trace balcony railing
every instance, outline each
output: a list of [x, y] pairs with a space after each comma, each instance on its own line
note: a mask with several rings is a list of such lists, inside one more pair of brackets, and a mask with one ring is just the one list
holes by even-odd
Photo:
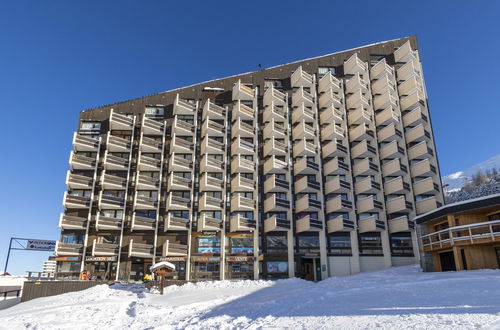
[[424, 124], [420, 124], [416, 126], [408, 129], [405, 133], [406, 143], [418, 142], [425, 141], [429, 141], [431, 138], [430, 132], [426, 130]]
[[276, 123], [273, 118], [271, 121], [266, 123], [264, 127], [263, 135], [265, 139], [269, 139], [273, 137], [276, 138], [285, 138], [287, 132], [285, 126], [281, 124]]
[[325, 194], [336, 193], [345, 193], [350, 191], [351, 187], [350, 183], [348, 181], [344, 180], [339, 177], [335, 177], [330, 179], [325, 182]]
[[286, 101], [286, 95], [278, 90], [272, 86], [271, 86], [265, 91], [263, 100], [264, 104], [264, 106], [268, 107], [274, 104], [274, 105], [285, 106], [287, 105]]
[[223, 201], [222, 199], [210, 196], [205, 193], [199, 199], [199, 210], [211, 210], [220, 211], [223, 207]]
[[122, 114], [116, 112], [112, 109], [110, 113], [109, 121], [110, 125], [109, 125], [111, 130], [132, 130], [134, 127], [134, 118], [126, 115]]
[[399, 141], [395, 140], [393, 141], [388, 143], [380, 147], [379, 151], [380, 159], [384, 159], [383, 160], [387, 159], [398, 158], [402, 156], [404, 156], [405, 153], [403, 148], [399, 146], [398, 142]]
[[367, 111], [367, 107], [366, 107], [361, 106], [357, 108], [349, 111], [348, 114], [348, 119], [349, 125], [350, 125], [357, 124], [355, 125], [364, 124], [368, 124], [372, 121], [372, 117], [369, 111]]
[[292, 93], [292, 106], [294, 107], [298, 107], [302, 105], [307, 106], [305, 107], [310, 107], [314, 106], [314, 97], [302, 87], [300, 87]]
[[395, 124], [393, 123], [392, 123], [378, 130], [377, 135], [378, 141], [379, 143], [383, 142], [387, 142], [395, 140], [401, 140], [403, 135], [401, 131], [397, 129]]
[[343, 66], [344, 68], [344, 73], [347, 74], [353, 75], [357, 73], [363, 73], [366, 71], [367, 67], [366, 63], [359, 59], [356, 53], [355, 53], [346, 61], [345, 61]]
[[97, 152], [99, 147], [100, 141], [100, 139], [87, 136], [81, 135], [76, 132], [75, 131], [73, 138], [73, 142], [74, 150], [78, 152]]
[[363, 79], [362, 78], [359, 73], [355, 73], [353, 77], [348, 80], [345, 85], [347, 94], [348, 93], [352, 93], [356, 91], [360, 90], [365, 93], [368, 89], [368, 82]]
[[434, 156], [434, 151], [430, 148], [429, 147], [427, 141], [423, 141], [409, 148], [408, 149], [408, 156], [410, 160], [422, 159], [429, 158]]
[[141, 174], [140, 171], [137, 175], [136, 187], [137, 189], [146, 190], [157, 190], [160, 184], [159, 180], [158, 178], [150, 177], [152, 176]]
[[240, 154], [249, 155], [253, 155], [255, 151], [255, 146], [252, 142], [248, 142], [239, 136], [235, 139], [234, 139], [231, 145], [231, 152], [233, 155]]
[[370, 216], [370, 217], [359, 219], [358, 222], [359, 233], [375, 232], [385, 230], [385, 222], [377, 219], [378, 218], [374, 216]]
[[88, 157], [80, 154], [78, 154], [73, 151], [71, 151], [69, 162], [71, 170], [94, 170], [97, 164], [97, 162], [95, 158]]
[[351, 220], [342, 216], [339, 216], [334, 218], [327, 221], [327, 227], [328, 233], [332, 233], [342, 231], [351, 231], [355, 229], [356, 227], [355, 223]]
[[403, 195], [398, 197], [389, 199], [386, 202], [386, 209], [388, 214], [397, 213], [404, 213], [411, 212], [413, 209], [413, 205], [411, 202], [407, 201], [405, 196]]
[[336, 91], [333, 89], [329, 89], [320, 95], [319, 100], [319, 107], [323, 109], [325, 109], [329, 107], [333, 107], [337, 109], [339, 109], [343, 108], [343, 106], [342, 95], [340, 91]]
[[123, 223], [123, 218], [121, 218], [107, 217], [100, 214], [99, 213], [96, 217], [96, 230], [100, 231], [101, 230], [121, 230]]
[[201, 175], [200, 182], [200, 191], [221, 191], [223, 190], [224, 182], [223, 180], [218, 178], [209, 176], [206, 172]]
[[202, 126], [201, 133], [202, 137], [204, 137], [208, 135], [213, 136], [225, 136], [225, 132], [226, 130], [225, 126], [213, 120], [209, 119], [205, 119]]
[[254, 120], [255, 114], [255, 110], [252, 108], [242, 103], [241, 101], [237, 101], [232, 110], [232, 121], [236, 121], [239, 118], [245, 120]]
[[292, 130], [292, 134], [293, 140], [299, 140], [304, 138], [307, 139], [314, 139], [316, 136], [316, 131], [314, 127], [308, 124], [304, 121], [300, 121]]
[[417, 91], [415, 91], [409, 95], [402, 98], [401, 99], [401, 110], [404, 111], [409, 111], [414, 109], [415, 108], [425, 106], [425, 97], [422, 92]]
[[106, 143], [106, 147], [108, 151], [113, 152], [117, 152], [126, 153], [130, 152], [131, 148], [131, 144], [130, 140], [116, 136], [112, 135], [108, 133]]
[[368, 158], [365, 158], [361, 160], [356, 162], [353, 166], [353, 172], [354, 176], [358, 176], [373, 175], [377, 173], [379, 169], [378, 165], [373, 162]]
[[270, 155], [279, 156], [283, 156], [287, 155], [287, 148], [286, 144], [277, 140], [273, 137], [269, 138], [264, 144], [264, 156], [272, 156]]
[[382, 94], [387, 92], [391, 93], [395, 92], [395, 83], [393, 79], [393, 76], [389, 74], [385, 71], [383, 74], [379, 76], [377, 80], [373, 81], [372, 82], [371, 86], [373, 95]]
[[171, 145], [171, 152], [180, 153], [192, 153], [194, 149], [194, 143], [174, 135], [172, 138]]
[[207, 101], [204, 105], [203, 110], [203, 119], [204, 121], [207, 117], [214, 120], [224, 120], [226, 116], [226, 109], [213, 103], [208, 100]]
[[99, 194], [99, 203], [100, 209], [121, 209], [125, 206], [125, 201], [124, 197], [120, 196], [108, 195], [101, 191]]
[[200, 170], [203, 172], [224, 172], [225, 166], [225, 165], [224, 161], [217, 159], [213, 158], [206, 154], [205, 153], [202, 157], [200, 165]]
[[191, 190], [193, 181], [191, 178], [187, 178], [179, 176], [177, 176], [175, 172], [171, 173], [168, 179], [167, 189], [170, 191], [171, 190], [183, 190], [187, 191]]
[[440, 188], [438, 184], [434, 182], [434, 178], [432, 177], [427, 177], [429, 178], [422, 179], [414, 182], [413, 185], [413, 190], [415, 195], [420, 195], [431, 194], [436, 193], [440, 191]]
[[346, 107], [349, 109], [356, 109], [361, 107], [367, 109], [365, 108], [369, 108], [370, 104], [370, 100], [365, 97], [365, 93], [364, 95], [361, 90], [358, 90], [346, 98]]
[[370, 70], [371, 75], [371, 79], [377, 79], [381, 77], [381, 76], [385, 74], [391, 76], [395, 75], [394, 74], [394, 69], [390, 66], [387, 63], [385, 58], [383, 58], [383, 59], [376, 63]]
[[297, 180], [295, 180], [294, 185], [295, 189], [295, 193], [318, 193], [321, 187], [320, 183], [316, 181], [312, 181], [307, 177], [305, 176]]
[[63, 204], [66, 209], [87, 209], [90, 207], [90, 203], [91, 201], [89, 197], [78, 196], [72, 195], [65, 191], [63, 200]]
[[321, 93], [325, 92], [330, 89], [332, 89], [335, 91], [342, 91], [342, 82], [331, 74], [330, 70], [324, 76], [319, 79], [318, 87], [318, 91]]
[[189, 229], [190, 219], [188, 218], [174, 216], [172, 213], [168, 213], [164, 218], [164, 231], [186, 231]]
[[92, 247], [92, 256], [113, 256], [118, 255], [119, 249], [119, 245], [117, 244], [105, 243], [101, 243], [94, 239]]
[[280, 198], [276, 196], [278, 195], [272, 194], [271, 196], [267, 197], [264, 201], [264, 212], [268, 213], [269, 212], [285, 212], [289, 210], [290, 208], [290, 202], [286, 199]]
[[410, 41], [407, 41], [394, 52], [394, 58], [396, 62], [400, 62], [405, 63], [411, 60], [416, 60], [416, 51], [413, 51], [410, 44]]
[[404, 180], [402, 176], [398, 176], [398, 177], [392, 179], [385, 182], [384, 185], [384, 191], [385, 195], [402, 194], [404, 194], [410, 191], [410, 185], [406, 182]]
[[320, 220], [312, 218], [309, 214], [307, 216], [297, 219], [295, 223], [297, 233], [315, 231], [321, 231], [323, 228], [323, 224]]
[[344, 117], [343, 110], [338, 109], [333, 106], [330, 106], [325, 109], [323, 109], [320, 115], [320, 121], [321, 125], [325, 125], [333, 123], [334, 124], [341, 125], [344, 121]]
[[417, 62], [413, 60], [411, 60], [405, 64], [398, 69], [396, 71], [398, 82], [404, 81], [412, 77], [414, 77], [421, 78], [420, 74], [420, 70], [419, 66]]
[[410, 168], [410, 172], [412, 177], [428, 176], [432, 176], [438, 173], [435, 166], [431, 164], [430, 159], [425, 159], [411, 165]]
[[[304, 137], [304, 139], [295, 142], [293, 146], [293, 157], [306, 156], [314, 156], [317, 154], [317, 150], [316, 145], [312, 142], [307, 141]], [[334, 142], [336, 141], [331, 141]]]
[[101, 185], [103, 189], [120, 190], [126, 189], [127, 185], [127, 178], [122, 177], [113, 175], [105, 171], [103, 171], [101, 178]]
[[150, 244], [146, 244], [134, 242], [132, 238], [129, 243], [129, 247], [128, 256], [131, 257], [148, 258], [152, 258], [154, 255], [154, 245]]
[[402, 164], [400, 159], [396, 158], [387, 162], [382, 165], [382, 174], [384, 177], [391, 176], [404, 175], [409, 172], [408, 171], [408, 167]]
[[278, 217], [274, 215], [264, 220], [264, 232], [269, 233], [267, 232], [277, 231], [275, 232], [283, 231], [287, 231], [291, 229], [290, 221], [288, 219], [278, 218]]
[[264, 174], [275, 173], [286, 173], [288, 170], [288, 163], [277, 158], [273, 155], [268, 158], [264, 163]]
[[294, 171], [296, 175], [299, 174], [317, 174], [319, 170], [319, 166], [316, 162], [308, 160], [307, 157], [302, 157], [295, 161], [294, 166]]
[[255, 164], [252, 160], [246, 159], [239, 155], [235, 155], [237, 156], [234, 156], [231, 162], [231, 172], [232, 174], [237, 173], [253, 173], [255, 169]]
[[176, 115], [172, 124], [172, 133], [176, 135], [187, 136], [193, 136], [195, 129], [194, 124], [190, 122], [180, 119]]
[[232, 178], [231, 181], [231, 192], [240, 191], [253, 191], [255, 188], [255, 180], [250, 179], [242, 176], [243, 175], [238, 174]]
[[388, 107], [383, 110], [377, 113], [375, 117], [376, 125], [378, 126], [387, 125], [393, 123], [395, 124], [399, 122], [399, 116], [396, 112], [393, 107]]
[[117, 156], [111, 154], [106, 151], [104, 159], [104, 168], [107, 170], [128, 170], [129, 164], [129, 160], [128, 158], [124, 158]]
[[313, 82], [313, 78], [312, 75], [306, 72], [302, 69], [302, 66], [300, 66], [292, 73], [291, 80], [292, 87], [311, 87]]
[[230, 221], [230, 232], [249, 231], [254, 231], [256, 228], [256, 221], [253, 219], [246, 218], [241, 215], [237, 214], [239, 215], [231, 216]]
[[255, 136], [255, 132], [253, 126], [247, 123], [243, 122], [241, 118], [238, 118], [232, 125], [232, 130], [231, 134], [232, 138], [234, 138], [238, 136], [247, 137], [251, 137]]
[[185, 101], [180, 98], [179, 94], [177, 94], [174, 102], [173, 113], [174, 116], [179, 115], [193, 115], [195, 112], [196, 108], [196, 104]]
[[159, 199], [140, 195], [137, 191], [136, 194], [134, 202], [134, 209], [144, 209], [153, 210], [157, 209], [158, 205], [158, 200]]
[[430, 197], [416, 201], [416, 210], [417, 214], [422, 214], [433, 210], [443, 205], [439, 201], [438, 203], [436, 196], [432, 196]]
[[287, 112], [286, 108], [277, 106], [273, 103], [270, 103], [272, 104], [266, 106], [263, 113], [263, 118], [264, 122], [269, 122], [274, 119], [274, 120], [282, 122], [282, 121], [286, 121], [287, 116]]
[[376, 149], [372, 146], [370, 144], [367, 140], [363, 140], [352, 146], [351, 147], [351, 157], [354, 158], [362, 158], [371, 157], [375, 155], [376, 155]]
[[241, 196], [242, 195], [236, 195], [231, 198], [231, 212], [240, 211], [252, 211], [256, 208], [256, 204], [255, 200]]
[[329, 175], [346, 174], [349, 170], [349, 165], [337, 157], [334, 157], [325, 163], [323, 167], [323, 174], [325, 175]]
[[309, 107], [304, 104], [300, 104], [300, 105], [294, 108], [292, 112], [292, 121], [293, 123], [297, 123], [303, 121], [310, 123], [313, 123], [315, 120], [315, 114], [313, 110]]
[[322, 204], [319, 200], [311, 199], [307, 194], [296, 200], [295, 207], [295, 213], [306, 212], [316, 212], [322, 209]]
[[184, 244], [175, 243], [170, 241], [171, 240], [167, 240], [164, 244], [162, 250], [162, 256], [187, 256], [188, 254], [188, 246]]
[[407, 231], [414, 230], [415, 226], [415, 225], [414, 221], [408, 219], [408, 216], [404, 215], [405, 216], [400, 216], [396, 218], [390, 219], [388, 219], [388, 223], [389, 233], [395, 233]]
[[289, 191], [289, 182], [286, 180], [277, 178], [276, 175], [270, 175], [264, 182], [264, 193], [275, 192], [285, 192]]
[[388, 90], [382, 94], [374, 96], [374, 109], [377, 110], [382, 110], [387, 108], [390, 107], [396, 108], [398, 104], [398, 99]]
[[374, 133], [372, 129], [366, 124], [361, 124], [349, 130], [349, 140], [350, 142], [362, 140], [367, 139], [373, 139], [374, 137]]
[[169, 163], [169, 171], [184, 171], [189, 172], [192, 170], [193, 166], [193, 161], [189, 159], [184, 158], [180, 156], [174, 154], [170, 156]]
[[140, 154], [139, 159], [137, 166], [140, 171], [157, 171], [161, 169], [161, 160], [153, 157], [147, 156], [143, 154]]
[[161, 153], [163, 149], [163, 143], [160, 141], [142, 135], [141, 137], [140, 146], [140, 150], [143, 152], [157, 153]]
[[56, 244], [55, 251], [55, 255], [58, 256], [70, 256], [81, 255], [83, 251], [83, 244], [64, 243], [60, 241], [57, 241]]
[[405, 127], [417, 125], [421, 123], [424, 124], [428, 122], [428, 118], [423, 112], [423, 108], [419, 107], [417, 107], [414, 109], [409, 111], [405, 111], [403, 114], [403, 123]]
[[412, 76], [403, 82], [398, 86], [398, 90], [400, 95], [409, 95], [413, 93], [414, 92], [419, 92], [423, 93], [423, 86], [419, 77], [417, 76]]
[[156, 228], [156, 218], [152, 218], [140, 216], [138, 216], [135, 212], [132, 217], [131, 226], [131, 230], [155, 230]]
[[360, 199], [359, 198], [356, 202], [356, 206], [358, 213], [364, 213], [377, 212], [383, 209], [383, 204], [379, 201], [375, 200], [374, 196], [371, 196]]
[[375, 181], [370, 177], [366, 177], [366, 178], [359, 180], [354, 183], [355, 193], [358, 194], [368, 194], [375, 193], [379, 192], [381, 187], [379, 183]]
[[242, 80], [238, 80], [234, 85], [232, 91], [232, 97], [233, 101], [238, 100], [253, 100], [255, 95], [255, 90], [245, 85], [240, 81]]
[[338, 139], [342, 139], [346, 136], [345, 135], [344, 129], [340, 126], [334, 123], [331, 123], [321, 129], [321, 141], [333, 140]]
[[190, 198], [186, 198], [179, 196], [173, 195], [173, 193], [169, 193], [167, 200], [166, 206], [167, 210], [189, 210], [191, 206], [191, 200]]
[[84, 217], [73, 216], [62, 213], [60, 216], [59, 227], [60, 229], [65, 230], [85, 230], [87, 227], [88, 219]]
[[197, 228], [198, 231], [219, 231], [223, 228], [222, 227], [223, 220], [218, 218], [211, 217], [204, 213], [202, 213], [199, 217], [198, 219]]
[[159, 136], [163, 136], [165, 132], [165, 125], [164, 121], [160, 121], [151, 119], [145, 116], [143, 116], [142, 127], [143, 134]]
[[87, 176], [75, 174], [69, 171], [67, 172], [66, 181], [66, 186], [67, 186], [69, 190], [76, 189], [92, 189], [93, 185], [93, 178]]

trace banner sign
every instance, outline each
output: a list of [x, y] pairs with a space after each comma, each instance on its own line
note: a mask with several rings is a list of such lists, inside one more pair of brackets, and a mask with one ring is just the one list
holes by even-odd
[[80, 257], [76, 256], [61, 256], [59, 257], [55, 257], [55, 260], [58, 261], [68, 261], [73, 262], [80, 261]]
[[248, 262], [253, 261], [253, 257], [239, 256], [227, 256], [226, 259], [229, 262]]
[[193, 261], [200, 262], [220, 262], [220, 257], [209, 257], [197, 256], [193, 256], [192, 259]]
[[173, 256], [169, 257], [161, 257], [160, 256], [159, 261], [169, 261], [178, 262], [182, 262], [187, 260], [187, 257], [184, 257]]
[[52, 251], [56, 250], [55, 249], [56, 241], [40, 240], [32, 240], [28, 239], [27, 242], [26, 249], [31, 250]]
[[97, 256], [93, 257], [91, 256], [87, 256], [86, 258], [85, 256], [85, 261], [92, 262], [113, 262], [117, 261], [117, 257], [115, 256]]

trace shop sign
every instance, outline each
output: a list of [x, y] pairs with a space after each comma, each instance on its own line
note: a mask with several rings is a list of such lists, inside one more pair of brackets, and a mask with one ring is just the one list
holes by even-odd
[[220, 257], [209, 257], [209, 260], [207, 261], [212, 262], [220, 262]]
[[229, 256], [225, 259], [229, 262], [242, 262], [253, 261], [253, 257], [239, 256]]
[[174, 261], [172, 262], [186, 261], [187, 258], [185, 257], [180, 257], [173, 256], [169, 257], [161, 257], [160, 256], [159, 261]]
[[317, 253], [307, 253], [303, 255], [309, 257], [315, 257], [320, 255]]
[[90, 262], [113, 262], [117, 261], [117, 257], [115, 256], [87, 256], [86, 258], [85, 256], [85, 261]]
[[203, 230], [202, 235], [207, 236], [216, 236], [217, 232], [215, 231], [204, 231]]
[[208, 262], [208, 257], [204, 257], [194, 256], [192, 258], [193, 261], [198, 262]]
[[56, 241], [42, 240], [35, 240], [27, 239], [26, 249], [31, 250], [52, 251], [56, 250], [55, 249]]
[[80, 261], [80, 257], [78, 256], [61, 256], [54, 259], [57, 261], [64, 261], [75, 262]]

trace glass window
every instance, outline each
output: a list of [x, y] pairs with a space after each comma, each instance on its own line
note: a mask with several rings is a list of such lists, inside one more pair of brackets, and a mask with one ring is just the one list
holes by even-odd
[[288, 271], [288, 262], [286, 261], [270, 261], [266, 262], [266, 268], [268, 273], [287, 273]]
[[220, 237], [214, 236], [205, 236], [201, 237], [197, 238], [198, 249], [198, 253], [207, 254], [219, 254], [221, 249], [220, 250], [221, 242]]
[[254, 249], [253, 248], [253, 238], [251, 237], [231, 237], [230, 240], [231, 248], [230, 253], [235, 254], [253, 254]]
[[383, 255], [382, 248], [382, 243], [380, 233], [365, 233], [359, 235], [359, 244], [360, 254], [365, 255]]
[[402, 232], [400, 233], [391, 234], [391, 251], [393, 255], [408, 256], [413, 256], [413, 247], [411, 233], [407, 232]]
[[101, 126], [101, 123], [99, 122], [82, 122], [81, 125], [81, 129], [84, 130], [100, 130]]
[[329, 253], [333, 254], [342, 255], [351, 255], [351, 244], [350, 233], [346, 232], [338, 232], [328, 236]]
[[63, 243], [72, 244], [83, 244], [84, 238], [84, 236], [83, 235], [71, 234], [64, 234], [61, 236], [61, 240]]

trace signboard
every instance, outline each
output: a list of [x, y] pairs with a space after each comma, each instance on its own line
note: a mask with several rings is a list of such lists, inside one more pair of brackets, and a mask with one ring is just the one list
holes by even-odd
[[34, 240], [28, 239], [26, 245], [26, 249], [31, 250], [52, 251], [56, 250], [55, 249], [56, 241], [42, 240]]
[[227, 256], [226, 259], [229, 262], [244, 262], [253, 261], [253, 257], [239, 256]]
[[220, 261], [220, 257], [211, 257], [197, 256], [193, 256], [192, 259], [193, 261], [198, 262], [218, 262]]
[[64, 261], [75, 262], [80, 261], [80, 257], [78, 256], [59, 256], [54, 258], [56, 259], [54, 260], [59, 261]]
[[86, 262], [113, 262], [117, 261], [117, 257], [115, 256], [89, 256], [85, 257], [85, 259]]
[[159, 261], [180, 262], [185, 262], [187, 258], [185, 257], [172, 256], [170, 257], [161, 257], [160, 256]]

